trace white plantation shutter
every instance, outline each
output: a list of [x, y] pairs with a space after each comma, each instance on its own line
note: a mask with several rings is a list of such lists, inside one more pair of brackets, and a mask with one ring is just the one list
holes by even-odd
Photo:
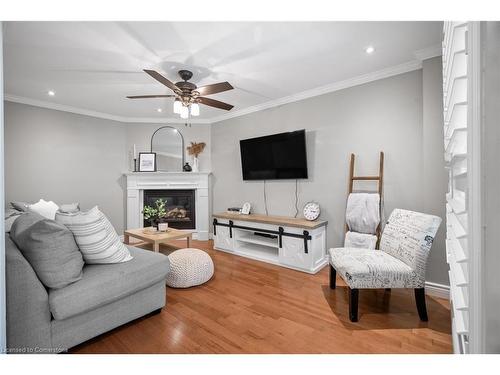
[[468, 177], [469, 154], [467, 148], [469, 126], [468, 119], [468, 71], [467, 36], [468, 22], [445, 22], [443, 37], [443, 76], [444, 122], [444, 139], [445, 159], [449, 175], [449, 189], [446, 197], [447, 203], [447, 235], [446, 244], [450, 283], [450, 296], [452, 311], [452, 327], [454, 351], [458, 353], [467, 353], [469, 338], [469, 315], [470, 311], [469, 296], [469, 283], [470, 279], [469, 268], [469, 252]]

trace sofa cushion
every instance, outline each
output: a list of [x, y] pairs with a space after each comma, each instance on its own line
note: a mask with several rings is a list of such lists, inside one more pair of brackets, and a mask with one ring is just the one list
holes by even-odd
[[126, 246], [120, 240], [114, 228], [104, 214], [96, 206], [90, 210], [85, 212], [66, 213], [60, 212], [56, 212], [56, 221], [65, 225], [73, 234], [85, 261], [88, 264], [107, 264], [125, 262], [130, 261], [132, 258]]
[[51, 348], [51, 315], [49, 309], [47, 289], [41, 282], [30, 264], [10, 237], [5, 235], [5, 260], [6, 310], [7, 344], [9, 348]]
[[84, 264], [82, 256], [72, 234], [65, 226], [54, 221], [43, 217], [38, 214], [29, 212], [21, 215], [14, 222], [11, 229], [10, 236], [34, 270], [41, 282], [48, 288], [62, 288], [82, 278], [82, 269]]
[[10, 233], [11, 227], [14, 222], [20, 215], [24, 213], [23, 211], [18, 210], [14, 208], [9, 208], [5, 209], [5, 231], [6, 233]]
[[128, 247], [133, 257], [129, 262], [113, 264], [85, 265], [82, 279], [62, 289], [49, 291], [49, 300], [50, 310], [55, 320], [61, 320], [90, 311], [128, 296], [161, 281], [165, 280], [170, 268], [168, 257], [162, 254], [136, 248]]

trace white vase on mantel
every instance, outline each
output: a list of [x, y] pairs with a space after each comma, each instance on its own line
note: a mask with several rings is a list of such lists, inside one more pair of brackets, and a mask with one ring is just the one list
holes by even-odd
[[192, 172], [199, 172], [199, 164], [198, 157], [194, 156], [193, 159]]

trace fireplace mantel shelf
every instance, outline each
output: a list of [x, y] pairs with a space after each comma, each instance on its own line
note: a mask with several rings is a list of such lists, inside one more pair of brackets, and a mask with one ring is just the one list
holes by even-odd
[[184, 176], [195, 175], [209, 175], [213, 172], [173, 172], [161, 171], [157, 171], [155, 172], [127, 172], [123, 173], [123, 175], [128, 176], [152, 176], [163, 175], [167, 176], [174, 175]]
[[155, 190], [182, 189], [195, 191], [195, 214], [196, 232], [193, 237], [200, 240], [207, 240], [209, 231], [209, 200], [210, 178], [211, 172], [128, 172], [124, 173], [127, 181], [127, 229], [133, 229], [142, 227], [143, 219], [142, 213], [144, 202], [144, 190]]

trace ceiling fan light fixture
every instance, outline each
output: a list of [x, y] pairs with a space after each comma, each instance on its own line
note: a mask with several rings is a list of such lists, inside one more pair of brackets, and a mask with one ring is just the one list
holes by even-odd
[[192, 116], [199, 116], [200, 112], [199, 104], [197, 103], [192, 103], [190, 107], [190, 112]]
[[174, 102], [173, 108], [173, 112], [176, 114], [181, 114], [181, 113], [183, 106], [181, 102], [177, 97]]
[[[169, 98], [174, 98], [173, 108], [173, 112], [182, 118], [187, 119], [191, 116], [200, 116], [200, 104], [228, 111], [235, 106], [217, 100], [206, 97], [206, 96], [235, 89], [229, 82], [220, 82], [199, 87], [193, 83], [188, 81], [193, 77], [192, 71], [182, 70], [178, 72], [183, 81], [174, 83], [156, 71], [144, 69], [144, 72], [151, 76], [155, 80], [173, 91], [173, 94], [151, 95], [140, 95], [126, 96], [130, 99]], [[162, 112], [158, 108], [157, 112]]]
[[189, 116], [189, 111], [188, 107], [187, 107], [183, 105], [182, 105], [180, 113], [180, 117], [183, 119], [187, 119]]

